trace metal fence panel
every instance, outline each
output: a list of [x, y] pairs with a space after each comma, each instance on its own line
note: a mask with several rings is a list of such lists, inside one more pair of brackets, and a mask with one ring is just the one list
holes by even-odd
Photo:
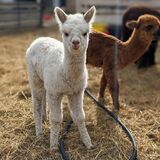
[[41, 23], [41, 16], [40, 11], [41, 13], [41, 8], [39, 3], [31, 2], [14, 2], [12, 3], [0, 3], [0, 29], [8, 29], [15, 28], [39, 26]]

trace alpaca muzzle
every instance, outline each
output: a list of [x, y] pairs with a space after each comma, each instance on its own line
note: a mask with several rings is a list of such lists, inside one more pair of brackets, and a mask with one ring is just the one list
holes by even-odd
[[76, 40], [72, 41], [72, 47], [74, 50], [78, 50], [80, 47], [80, 41]]

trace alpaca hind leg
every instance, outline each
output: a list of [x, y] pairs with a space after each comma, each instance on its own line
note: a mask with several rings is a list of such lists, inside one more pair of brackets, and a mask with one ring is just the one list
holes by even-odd
[[78, 127], [80, 134], [80, 136], [85, 146], [89, 149], [91, 149], [93, 146], [91, 142], [91, 140], [86, 127], [85, 122], [85, 114], [83, 108], [83, 98], [84, 92], [80, 92], [78, 93], [77, 93], [71, 96], [68, 96], [70, 105], [70, 109], [72, 118], [74, 122]]
[[59, 134], [60, 130], [63, 117], [63, 115], [61, 105], [62, 96], [58, 95], [60, 96], [55, 96], [54, 94], [54, 96], [50, 94], [47, 94], [47, 100], [49, 108], [50, 114], [49, 113], [50, 129], [50, 149], [52, 154], [54, 154], [54, 151], [58, 149], [58, 142]]
[[[105, 76], [104, 71], [103, 74], [101, 78], [100, 87], [98, 101], [103, 104], [107, 104], [105, 98], [104, 97], [105, 91], [107, 84], [107, 80]], [[105, 113], [104, 115], [104, 112], [101, 108], [97, 107], [96, 108], [96, 112], [97, 124], [101, 124], [103, 120], [106, 120], [106, 116], [107, 117]]]
[[111, 76], [108, 81], [109, 86], [109, 90], [112, 98], [114, 108], [113, 110], [117, 115], [120, 107], [119, 102], [119, 85], [117, 77], [114, 75], [115, 76]]
[[34, 117], [36, 132], [36, 136], [38, 136], [42, 134], [42, 100], [44, 92], [45, 91], [43, 82], [39, 77], [35, 69], [30, 61], [28, 61], [28, 66], [27, 64], [28, 70], [29, 80], [29, 84], [31, 89], [32, 101], [32, 108]]
[[32, 92], [33, 107], [33, 111], [35, 122], [36, 132], [36, 136], [38, 136], [42, 134], [42, 101], [43, 93], [44, 89], [42, 88], [34, 88]]
[[43, 113], [42, 117], [43, 121], [47, 121], [48, 119], [48, 113], [46, 107], [46, 91], [44, 89], [42, 101]]

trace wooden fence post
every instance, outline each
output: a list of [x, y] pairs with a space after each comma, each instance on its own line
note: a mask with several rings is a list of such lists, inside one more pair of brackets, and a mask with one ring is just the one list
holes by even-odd
[[17, 27], [20, 28], [21, 24], [20, 10], [20, 3], [21, 2], [17, 1]]
[[40, 21], [39, 26], [42, 27], [43, 27], [43, 16], [45, 7], [44, 0], [41, 0], [40, 3]]

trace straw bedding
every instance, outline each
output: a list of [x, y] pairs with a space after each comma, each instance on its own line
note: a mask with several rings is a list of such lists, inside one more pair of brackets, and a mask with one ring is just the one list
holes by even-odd
[[[31, 160], [42, 159], [44, 160], [55, 159], [59, 160], [61, 155], [57, 152], [54, 158], [49, 155], [49, 124], [47, 121], [44, 125], [44, 135], [40, 138], [36, 138], [31, 104], [31, 100], [25, 61], [25, 50], [36, 37], [43, 36], [50, 36], [60, 39], [59, 33], [52, 28], [40, 29], [32, 31], [22, 31], [18, 33], [1, 35], [0, 40], [0, 159], [5, 160]], [[160, 159], [160, 85], [159, 81], [160, 73], [160, 54], [157, 52], [157, 60], [158, 64], [154, 67], [146, 70], [137, 71], [136, 67], [132, 65], [125, 69], [119, 72], [120, 86], [120, 97], [121, 107], [120, 116], [122, 120], [132, 132], [136, 139], [138, 146], [138, 158], [141, 160], [156, 160]], [[71, 159], [76, 160], [127, 160], [130, 153], [131, 145], [126, 136], [120, 128], [105, 114], [101, 110], [96, 108], [95, 104], [87, 97], [85, 97], [84, 107], [86, 115], [86, 122], [89, 133], [95, 146], [95, 148], [91, 150], [86, 150], [79, 137], [79, 133], [76, 126], [74, 124], [67, 136], [66, 143], [66, 150], [69, 154]], [[98, 92], [101, 73], [101, 69], [99, 69], [88, 66], [89, 74], [89, 80], [88, 87], [92, 93], [96, 96]], [[70, 118], [67, 106], [68, 104], [65, 98], [63, 102], [64, 108], [64, 120], [63, 127]], [[111, 99], [107, 90], [106, 93], [107, 105], [111, 108]]]

